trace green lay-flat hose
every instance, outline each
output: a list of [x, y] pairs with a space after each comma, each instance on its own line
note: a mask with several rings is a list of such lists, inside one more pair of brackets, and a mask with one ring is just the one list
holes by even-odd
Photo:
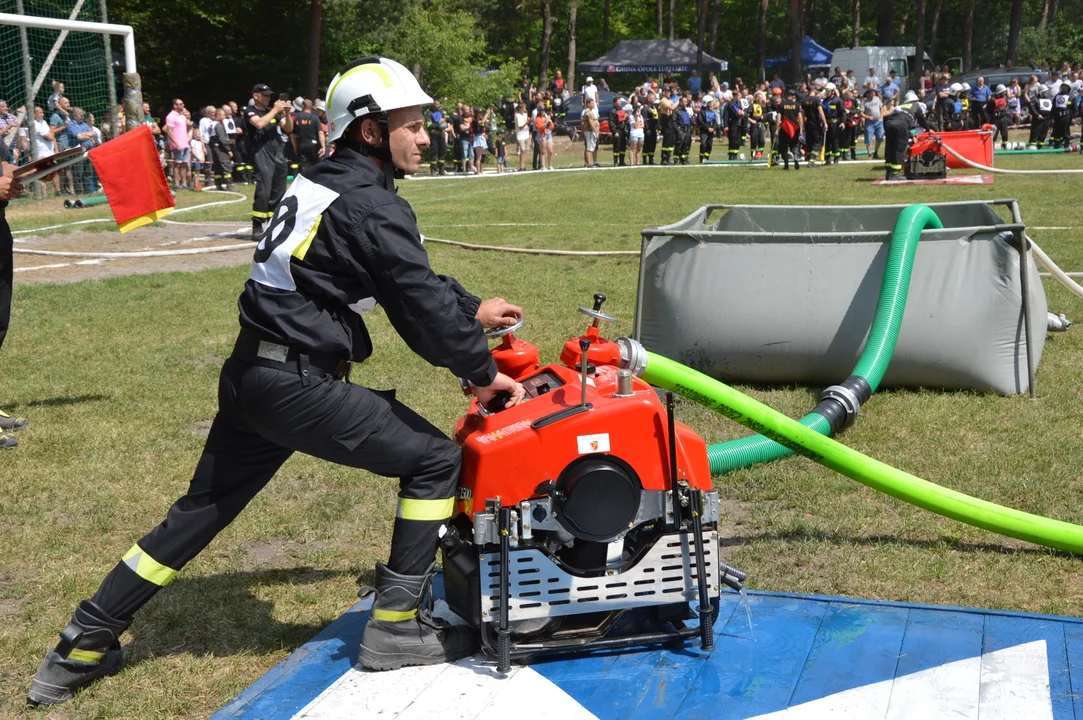
[[1083, 555], [1083, 527], [1001, 506], [960, 493], [924, 480], [862, 454], [699, 372], [656, 354], [646, 352], [646, 367], [641, 376], [646, 382], [682, 395], [779, 442], [788, 448], [848, 477], [896, 498], [955, 520], [1018, 539]]
[[[927, 227], [942, 228], [942, 223], [934, 211], [926, 205], [911, 205], [902, 210], [893, 230], [880, 293], [874, 318], [865, 348], [851, 376], [862, 378], [868, 383], [870, 394], [876, 391], [886, 372], [897, 343], [907, 299], [914, 259], [922, 230]], [[769, 438], [761, 435], [710, 445], [707, 450], [712, 474], [723, 474], [738, 469], [788, 456], [794, 451]], [[819, 412], [813, 411], [801, 418], [800, 423], [822, 435], [832, 435], [832, 423]]]

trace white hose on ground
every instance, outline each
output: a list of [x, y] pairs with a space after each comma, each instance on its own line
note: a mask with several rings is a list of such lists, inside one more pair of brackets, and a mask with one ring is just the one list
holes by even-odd
[[1057, 266], [1041, 248], [1028, 236], [1027, 238], [1037, 263], [1047, 269], [1052, 277], [1056, 279], [1065, 287], [1083, 300], [1083, 287], [1070, 278], [1071, 277]]
[[480, 250], [543, 255], [574, 256], [640, 256], [640, 251], [591, 251], [557, 250], [536, 249], [483, 245], [440, 239], [423, 236], [425, 242], [444, 244], [474, 250]]
[[[157, 251], [111, 252], [86, 252], [56, 251], [20, 248], [14, 248], [14, 253], [66, 257], [101, 258], [114, 259], [164, 257], [204, 254], [254, 248], [251, 242], [231, 245], [177, 250]], [[174, 214], [193, 210], [239, 203], [247, 199], [244, 194], [228, 191], [206, 189], [202, 192], [233, 195], [236, 199], [218, 201], [173, 209]], [[100, 218], [73, 222], [33, 229], [16, 231], [11, 234], [26, 234], [98, 222], [113, 222], [113, 218]], [[178, 225], [188, 224], [164, 220], [160, 222]]]
[[1030, 175], [1067, 174], [1083, 174], [1083, 169], [1029, 170], [1012, 170], [992, 167], [978, 164], [963, 156], [947, 145], [941, 142], [941, 146], [948, 152], [956, 158], [973, 168], [984, 171], [1005, 174]]

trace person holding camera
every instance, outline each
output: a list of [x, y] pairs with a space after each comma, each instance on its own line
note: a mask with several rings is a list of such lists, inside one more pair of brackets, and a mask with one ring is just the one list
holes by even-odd
[[272, 90], [268, 85], [260, 83], [253, 87], [252, 96], [254, 103], [246, 108], [244, 118], [248, 131], [256, 177], [256, 184], [252, 214], [252, 232], [254, 239], [262, 235], [264, 222], [272, 218], [286, 190], [287, 163], [284, 150], [284, 145], [293, 129], [292, 104], [287, 94], [283, 94], [271, 105]]

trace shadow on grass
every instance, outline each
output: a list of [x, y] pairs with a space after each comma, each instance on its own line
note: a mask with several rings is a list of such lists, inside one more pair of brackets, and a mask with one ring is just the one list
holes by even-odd
[[30, 401], [22, 405], [16, 404], [11, 407], [15, 408], [23, 406], [28, 407], [54, 407], [81, 404], [91, 402], [97, 402], [111, 399], [111, 396], [100, 394], [90, 394], [92, 395], [64, 396]]
[[840, 545], [855, 545], [869, 547], [885, 545], [915, 548], [925, 550], [949, 550], [972, 553], [992, 553], [1006, 555], [1048, 556], [1069, 559], [1078, 559], [1077, 555], [1055, 549], [1028, 545], [1019, 547], [990, 543], [976, 543], [944, 539], [928, 540], [901, 538], [884, 535], [855, 536], [846, 534], [804, 530], [793, 530], [781, 532], [767, 532], [755, 535], [748, 535], [725, 538], [720, 541], [721, 547], [739, 547], [754, 541], [808, 541], [812, 540]]
[[346, 591], [325, 622], [283, 622], [278, 606], [287, 607], [288, 601], [277, 602], [267, 598], [273, 588], [285, 586], [292, 588], [323, 583], [345, 576], [357, 577], [357, 570], [319, 570], [308, 567], [294, 567], [188, 577], [180, 576], [137, 614], [130, 632], [133, 639], [128, 648], [129, 663], [133, 665], [154, 657], [182, 654], [224, 656], [291, 651], [303, 644], [356, 601], [356, 594]]

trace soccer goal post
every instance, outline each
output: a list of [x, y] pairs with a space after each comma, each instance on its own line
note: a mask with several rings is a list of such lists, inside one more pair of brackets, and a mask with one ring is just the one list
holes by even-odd
[[[141, 82], [137, 70], [133, 27], [126, 25], [74, 19], [80, 16], [105, 17], [105, 0], [78, 0], [60, 5], [51, 2], [48, 10], [65, 17], [52, 17], [25, 14], [24, 0], [14, 0], [16, 13], [0, 12], [0, 27], [11, 26], [18, 28], [18, 46], [0, 35], [0, 62], [7, 80], [3, 89], [13, 99], [21, 96], [27, 117], [28, 153], [37, 157], [33, 118], [35, 105], [44, 106], [37, 99], [54, 92], [54, 85], [48, 80], [64, 82], [75, 104], [84, 105], [112, 123], [116, 122], [117, 108], [116, 89], [112, 64], [112, 49], [107, 37], [116, 35], [123, 38], [124, 70], [123, 77], [125, 128], [113, 127], [112, 134], [137, 128], [143, 121]], [[12, 9], [9, 1], [0, 2], [0, 8]], [[22, 77], [21, 87], [13, 83], [14, 77]], [[53, 108], [45, 108], [46, 121]], [[31, 29], [55, 33], [30, 33]], [[17, 67], [12, 60], [17, 57], [22, 59]], [[30, 8], [37, 11], [39, 2]], [[13, 103], [9, 112], [14, 112], [16, 107]]]

